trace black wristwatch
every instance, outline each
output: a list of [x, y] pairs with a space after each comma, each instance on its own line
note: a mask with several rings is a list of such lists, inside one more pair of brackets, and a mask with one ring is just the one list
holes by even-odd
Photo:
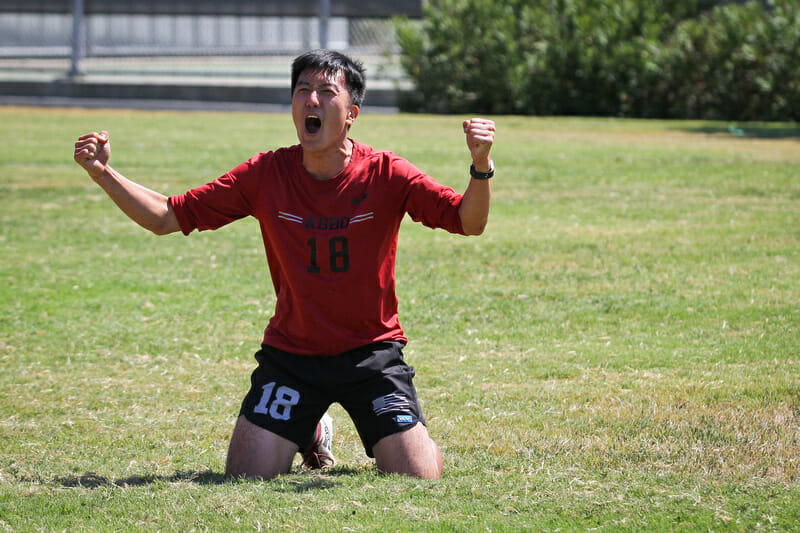
[[470, 173], [472, 178], [480, 180], [487, 180], [493, 177], [495, 168], [494, 167], [493, 161], [490, 161], [490, 168], [488, 172], [479, 172], [475, 169], [474, 162], [470, 167]]

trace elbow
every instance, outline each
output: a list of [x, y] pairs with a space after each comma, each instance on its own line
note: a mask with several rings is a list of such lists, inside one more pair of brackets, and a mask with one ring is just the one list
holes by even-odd
[[174, 212], [168, 204], [166, 210], [166, 211], [159, 216], [155, 217], [149, 221], [149, 225], [144, 227], [156, 235], [160, 236], [170, 234], [180, 230], [180, 226], [177, 218]]
[[161, 236], [166, 235], [171, 233], [173, 233], [165, 228], [159, 227], [155, 227], [157, 228], [149, 228], [149, 231], [157, 236]]
[[168, 235], [175, 232], [179, 230], [177, 224], [169, 220], [162, 220], [143, 227], [152, 233], [158, 236]]
[[483, 234], [487, 225], [489, 217], [489, 205], [487, 200], [484, 204], [472, 202], [468, 204], [464, 201], [461, 206], [459, 212], [463, 233], [470, 236], [475, 236]]
[[478, 236], [483, 234], [489, 221], [485, 219], [477, 223], [467, 224], [463, 224], [462, 227], [465, 235], [470, 236]]

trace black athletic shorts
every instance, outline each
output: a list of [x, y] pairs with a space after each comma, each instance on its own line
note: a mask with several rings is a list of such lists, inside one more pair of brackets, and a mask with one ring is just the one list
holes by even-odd
[[403, 343], [390, 341], [372, 344], [332, 357], [303, 356], [290, 353], [265, 345], [255, 355], [258, 365], [251, 377], [251, 388], [243, 401], [240, 413], [249, 421], [297, 444], [301, 449], [310, 443], [319, 420], [332, 403], [340, 403], [353, 420], [368, 456], [373, 457], [372, 448], [381, 438], [410, 429], [418, 422], [425, 423], [412, 380], [416, 371], [404, 362], [402, 353]]

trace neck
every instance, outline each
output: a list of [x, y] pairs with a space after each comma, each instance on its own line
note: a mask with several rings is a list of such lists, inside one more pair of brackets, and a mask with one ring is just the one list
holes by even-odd
[[352, 155], [353, 147], [353, 142], [345, 137], [344, 142], [335, 149], [319, 152], [303, 149], [303, 165], [306, 170], [314, 179], [321, 180], [327, 180], [331, 179], [340, 173], [349, 163]]

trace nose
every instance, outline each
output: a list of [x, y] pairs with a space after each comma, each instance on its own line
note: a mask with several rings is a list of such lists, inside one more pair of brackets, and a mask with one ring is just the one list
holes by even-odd
[[313, 89], [309, 92], [307, 100], [307, 105], [311, 107], [318, 107], [319, 105], [319, 94], [317, 90]]

